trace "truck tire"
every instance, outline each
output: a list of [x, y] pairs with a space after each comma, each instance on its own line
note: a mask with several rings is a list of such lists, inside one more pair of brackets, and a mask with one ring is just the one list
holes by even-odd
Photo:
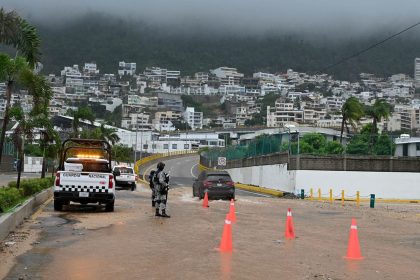
[[59, 201], [55, 200], [54, 201], [54, 210], [57, 211], [62, 211], [63, 209], [63, 203]]
[[131, 187], [131, 191], [137, 190], [136, 189], [136, 185], [132, 185]]
[[111, 202], [106, 204], [105, 209], [106, 212], [114, 212], [114, 201]]

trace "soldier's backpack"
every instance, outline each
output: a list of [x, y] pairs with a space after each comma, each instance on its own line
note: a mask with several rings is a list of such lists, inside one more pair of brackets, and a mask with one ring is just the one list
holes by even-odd
[[148, 178], [149, 178], [149, 185], [152, 190], [154, 187], [154, 176], [156, 172], [155, 170], [151, 170], [151, 171]]

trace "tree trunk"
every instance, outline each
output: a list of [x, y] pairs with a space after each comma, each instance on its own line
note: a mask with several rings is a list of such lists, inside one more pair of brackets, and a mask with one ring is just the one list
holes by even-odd
[[9, 120], [9, 115], [11, 99], [11, 95], [13, 87], [13, 81], [9, 81], [7, 82], [6, 95], [6, 106], [4, 114], [3, 122], [2, 127], [0, 138], [0, 164], [2, 160], [3, 150], [5, 139], [7, 127]]
[[46, 168], [46, 164], [45, 149], [45, 145], [46, 145], [44, 141], [43, 142], [43, 161], [42, 165], [41, 178], [45, 178]]
[[19, 150], [19, 157], [18, 168], [17, 184], [16, 184], [18, 189], [20, 187], [20, 183], [23, 164], [24, 158], [24, 136], [22, 136], [21, 144]]
[[345, 120], [344, 115], [342, 119], [341, 129], [340, 140], [340, 144], [342, 144], [342, 140], [344, 131]]

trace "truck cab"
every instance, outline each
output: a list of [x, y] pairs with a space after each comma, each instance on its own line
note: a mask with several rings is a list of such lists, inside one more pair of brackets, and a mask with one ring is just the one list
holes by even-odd
[[105, 205], [105, 210], [109, 212], [114, 211], [115, 193], [115, 179], [111, 167], [111, 147], [109, 143], [103, 140], [85, 139], [69, 139], [63, 142], [59, 168], [56, 174], [54, 192], [54, 209], [57, 211], [62, 211], [64, 206], [72, 202], [80, 203], [84, 205], [90, 203], [97, 203]]

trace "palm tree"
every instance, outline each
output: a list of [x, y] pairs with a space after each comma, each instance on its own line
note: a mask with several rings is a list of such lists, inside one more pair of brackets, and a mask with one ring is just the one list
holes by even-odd
[[383, 99], [376, 99], [376, 100], [373, 106], [368, 106], [366, 109], [366, 114], [372, 118], [372, 125], [371, 134], [370, 147], [374, 144], [375, 140], [375, 135], [376, 135], [378, 131], [377, 124], [383, 119], [385, 119], [389, 117], [391, 113], [391, 105]]
[[17, 169], [18, 173], [16, 186], [19, 188], [24, 158], [24, 146], [25, 138], [32, 139], [32, 135], [34, 126], [34, 124], [31, 119], [26, 117], [20, 105], [12, 107], [10, 111], [10, 117], [16, 120], [18, 124], [13, 133], [12, 138], [15, 146], [18, 152], [18, 164]]
[[27, 21], [23, 19], [14, 11], [7, 12], [2, 7], [0, 10], [0, 44], [5, 44], [13, 47], [17, 50], [16, 57], [19, 52], [25, 57], [29, 64], [31, 68], [34, 68], [36, 62], [40, 60], [40, 40], [36, 28], [30, 25]]
[[104, 123], [102, 123], [100, 128], [101, 134], [101, 139], [105, 140], [112, 143], [112, 145], [115, 145], [120, 139], [120, 138], [116, 132], [117, 132], [117, 130], [113, 128], [106, 128]]
[[2, 128], [0, 136], [0, 163], [2, 159], [3, 150], [2, 148], [4, 144], [7, 127], [10, 118], [9, 113], [11, 101], [11, 97], [13, 89], [16, 83], [18, 83], [24, 72], [26, 74], [31, 71], [29, 70], [28, 65], [25, 59], [21, 57], [17, 57], [16, 59], [13, 59], [9, 56], [5, 54], [0, 54], [0, 80], [6, 81], [6, 103], [3, 121]]
[[348, 125], [349, 123], [354, 129], [356, 126], [356, 124], [364, 114], [363, 106], [358, 99], [354, 97], [349, 97], [343, 105], [341, 110], [342, 118], [341, 130], [340, 139], [340, 143], [341, 145], [344, 131], [344, 127], [346, 127], [347, 133], [350, 133]]
[[68, 112], [73, 118], [72, 124], [73, 134], [72, 136], [78, 138], [80, 137], [79, 129], [80, 127], [80, 121], [83, 120], [88, 120], [91, 124], [95, 121], [95, 116], [91, 109], [88, 107], [79, 107], [76, 111], [72, 110], [68, 110], [70, 111]]

